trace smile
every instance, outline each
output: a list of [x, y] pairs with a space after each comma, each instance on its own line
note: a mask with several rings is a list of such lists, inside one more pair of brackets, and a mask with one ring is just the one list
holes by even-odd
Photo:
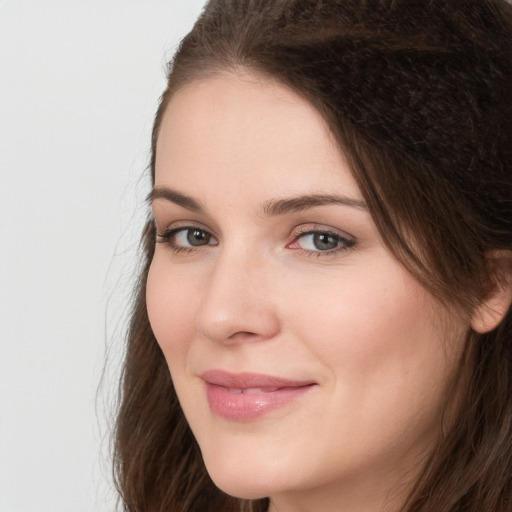
[[317, 383], [310, 381], [296, 381], [267, 375], [247, 373], [235, 374], [219, 370], [211, 370], [204, 373], [201, 377], [205, 382], [207, 399], [212, 412], [221, 418], [233, 421], [249, 421], [262, 417], [274, 410], [286, 406], [315, 387]]
[[263, 388], [259, 387], [261, 388], [228, 388], [228, 392], [234, 394], [246, 394], [265, 393], [274, 392], [280, 389], [281, 388], [275, 387], [269, 387]]

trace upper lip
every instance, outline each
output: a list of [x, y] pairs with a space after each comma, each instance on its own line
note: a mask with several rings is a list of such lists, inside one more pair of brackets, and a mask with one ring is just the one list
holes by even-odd
[[300, 387], [315, 384], [313, 380], [296, 380], [275, 376], [248, 372], [236, 373], [232, 373], [224, 370], [216, 369], [208, 370], [201, 374], [201, 378], [207, 383], [233, 389], [261, 388], [270, 387], [282, 388], [289, 387]]

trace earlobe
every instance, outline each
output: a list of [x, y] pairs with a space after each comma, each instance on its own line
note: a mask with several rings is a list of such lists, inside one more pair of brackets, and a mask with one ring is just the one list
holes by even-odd
[[489, 290], [486, 296], [473, 312], [471, 319], [471, 327], [474, 331], [482, 334], [490, 331], [497, 327], [507, 313], [512, 302], [512, 251], [494, 251], [488, 255], [488, 260], [492, 270], [493, 279]]

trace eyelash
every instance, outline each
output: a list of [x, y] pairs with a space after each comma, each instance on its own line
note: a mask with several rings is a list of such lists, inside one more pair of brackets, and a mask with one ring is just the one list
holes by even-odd
[[[295, 234], [291, 242], [287, 243], [286, 247], [295, 250], [308, 257], [313, 257], [317, 258], [331, 256], [335, 254], [349, 250], [356, 244], [356, 240], [351, 237], [347, 237], [327, 229], [313, 227], [309, 227]], [[168, 229], [162, 233], [157, 233], [157, 243], [166, 243], [173, 254], [187, 254], [204, 250], [209, 246], [214, 246], [218, 245], [218, 241], [214, 244], [207, 243], [203, 245], [193, 246], [186, 246], [177, 244], [174, 237], [181, 232], [188, 233], [195, 231], [203, 233], [215, 240], [215, 237], [204, 228], [193, 226], [180, 226], [180, 227]], [[326, 236], [332, 239], [338, 245], [332, 249], [322, 250], [317, 250], [305, 249], [298, 247], [295, 248], [290, 246], [298, 243], [298, 241], [312, 235]]]
[[332, 256], [350, 249], [356, 244], [356, 240], [353, 237], [345, 236], [328, 229], [320, 227], [308, 227], [303, 230], [299, 230], [299, 232], [294, 234], [294, 239], [286, 245], [289, 248], [300, 240], [312, 235], [315, 236], [326, 236], [334, 240], [337, 246], [331, 249], [323, 250], [311, 250], [298, 247], [294, 249], [307, 256], [316, 258]]
[[176, 254], [179, 253], [185, 254], [204, 250], [205, 247], [218, 245], [218, 241], [216, 244], [208, 244], [196, 246], [188, 246], [178, 245], [173, 238], [180, 232], [189, 232], [194, 231], [201, 232], [214, 239], [215, 240], [214, 236], [210, 234], [207, 230], [197, 226], [180, 226], [180, 227], [168, 229], [162, 233], [157, 233], [157, 243], [163, 243], [167, 245], [172, 252]]

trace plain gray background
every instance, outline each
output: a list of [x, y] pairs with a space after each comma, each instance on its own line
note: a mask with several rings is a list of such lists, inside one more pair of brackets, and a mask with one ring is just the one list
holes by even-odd
[[[109, 403], [116, 386], [116, 367], [121, 356], [126, 307], [135, 269], [139, 231], [145, 215], [144, 199], [150, 187], [146, 174], [152, 118], [164, 83], [164, 64], [180, 39], [189, 29], [202, 8], [202, 0], [0, 0], [0, 511], [5, 512], [113, 512], [115, 501], [110, 481], [107, 420]], [[108, 351], [109, 363], [102, 388], [96, 395]]]

